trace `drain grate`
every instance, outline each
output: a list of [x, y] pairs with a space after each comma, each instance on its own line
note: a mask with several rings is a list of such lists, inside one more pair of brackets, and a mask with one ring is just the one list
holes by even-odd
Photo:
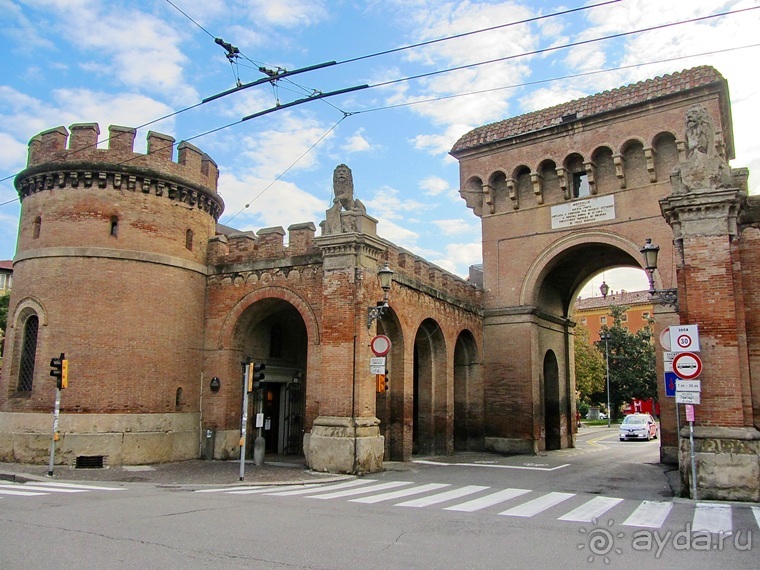
[[76, 461], [75, 468], [103, 468], [105, 464], [105, 456], [101, 455], [94, 456], [77, 456]]

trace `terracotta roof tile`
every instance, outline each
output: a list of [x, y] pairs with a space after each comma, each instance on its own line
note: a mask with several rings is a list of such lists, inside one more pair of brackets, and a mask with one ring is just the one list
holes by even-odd
[[0, 270], [12, 270], [13, 263], [12, 260], [0, 260]]
[[652, 304], [653, 301], [647, 290], [639, 291], [627, 292], [629, 291], [611, 292], [606, 298], [600, 297], [590, 297], [577, 300], [574, 308], [578, 311], [598, 309], [615, 305], [624, 305], [628, 306], [646, 304]]
[[583, 98], [479, 127], [462, 136], [453, 147], [451, 153], [455, 153], [471, 148], [560, 124], [563, 117], [575, 114], [578, 119], [592, 116], [605, 112], [648, 101], [653, 99], [724, 80], [718, 71], [709, 66], [702, 66], [617, 88]]

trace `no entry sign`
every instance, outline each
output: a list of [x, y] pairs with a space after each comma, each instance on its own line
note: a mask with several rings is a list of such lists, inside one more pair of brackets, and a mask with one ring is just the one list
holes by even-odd
[[701, 360], [696, 354], [688, 352], [683, 352], [676, 355], [672, 364], [674, 373], [680, 378], [684, 380], [692, 380], [698, 378], [702, 371], [702, 364]]

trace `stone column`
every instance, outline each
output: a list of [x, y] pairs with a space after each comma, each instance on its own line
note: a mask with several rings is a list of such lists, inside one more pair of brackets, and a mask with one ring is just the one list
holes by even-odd
[[[324, 291], [322, 309], [321, 374], [322, 384], [319, 390], [319, 414], [304, 442], [309, 467], [318, 471], [350, 473], [366, 473], [381, 470], [384, 451], [384, 438], [380, 435], [379, 424], [375, 411], [375, 378], [369, 372], [369, 359], [371, 354], [367, 349], [366, 307], [375, 304], [375, 288], [376, 272], [380, 264], [379, 258], [385, 247], [376, 236], [362, 233], [338, 233], [315, 238], [314, 242], [323, 251]], [[344, 216], [350, 216], [352, 228], [373, 228], [373, 218], [353, 212], [340, 212]]]

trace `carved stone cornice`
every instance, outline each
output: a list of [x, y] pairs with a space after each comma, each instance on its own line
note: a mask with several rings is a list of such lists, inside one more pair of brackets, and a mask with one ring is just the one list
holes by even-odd
[[205, 212], [217, 220], [223, 211], [225, 203], [217, 194], [202, 186], [177, 177], [146, 168], [128, 165], [110, 165], [92, 162], [72, 162], [68, 163], [48, 163], [27, 169], [19, 173], [15, 179], [14, 183], [21, 201], [31, 195], [56, 188], [107, 189], [152, 194], [177, 202], [181, 202]]
[[659, 201], [662, 215], [671, 227], [675, 241], [691, 236], [716, 236], [725, 235], [733, 237], [738, 234], [738, 219], [746, 199], [746, 195], [737, 188], [695, 193], [679, 194], [673, 194]]

